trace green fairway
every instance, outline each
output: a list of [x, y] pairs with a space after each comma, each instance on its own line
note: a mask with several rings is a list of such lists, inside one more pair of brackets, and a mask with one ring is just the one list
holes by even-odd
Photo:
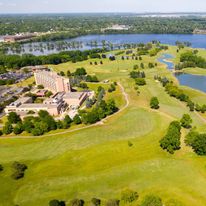
[[[164, 136], [171, 121], [178, 120], [187, 112], [193, 118], [193, 125], [200, 131], [205, 131], [205, 117], [189, 111], [186, 104], [168, 95], [160, 83], [154, 80], [154, 75], [165, 76], [177, 83], [176, 79], [165, 66], [158, 63], [156, 67], [152, 69], [147, 68], [148, 62], [157, 63], [156, 57], [143, 56], [147, 85], [139, 88], [140, 94], [134, 89], [135, 85], [134, 80], [130, 79], [129, 74], [135, 64], [140, 64], [140, 60], [123, 60], [119, 57], [117, 61], [103, 60], [103, 65], [90, 65], [90, 61], [99, 61], [95, 60], [90, 60], [78, 63], [67, 63], [59, 65], [49, 65], [56, 71], [73, 71], [79, 67], [84, 67], [88, 73], [97, 75], [101, 81], [106, 79], [120, 83], [128, 95], [129, 106], [110, 117], [102, 124], [76, 131], [59, 134], [54, 132], [51, 136], [28, 138], [0, 138], [0, 163], [6, 169], [0, 173], [0, 205], [5, 206], [47, 206], [49, 201], [53, 199], [65, 200], [69, 206], [70, 199], [81, 198], [85, 200], [86, 205], [90, 206], [90, 199], [94, 197], [100, 198], [104, 202], [109, 199], [120, 198], [121, 191], [127, 188], [137, 191], [140, 196], [137, 202], [131, 205], [137, 205], [145, 195], [152, 193], [160, 196], [164, 203], [171, 199], [179, 200], [183, 206], [206, 206], [206, 158], [198, 156], [188, 147], [184, 143], [184, 136], [187, 132], [184, 128], [182, 132], [182, 148], [173, 155], [168, 154], [159, 147], [159, 140]], [[15, 160], [25, 163], [28, 167], [23, 179], [16, 181], [10, 178], [12, 173], [11, 165]], [[206, 94], [185, 87], [181, 87], [192, 100], [201, 104], [206, 103]], [[120, 108], [124, 108], [126, 101], [120, 88], [117, 86], [117, 92], [107, 94], [106, 98], [114, 98]], [[160, 110], [151, 110], [150, 105], [150, 99], [154, 96], [158, 97], [160, 104]], [[95, 84], [88, 84], [89, 88], [95, 89], [102, 84], [107, 89], [109, 85], [101, 83]], [[177, 56], [175, 47], [171, 47], [168, 51]], [[132, 147], [128, 146], [128, 141], [132, 143]]]

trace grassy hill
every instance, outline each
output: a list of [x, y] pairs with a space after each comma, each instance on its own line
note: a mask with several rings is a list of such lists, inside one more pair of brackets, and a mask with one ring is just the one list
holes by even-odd
[[[57, 71], [72, 71], [79, 67], [84, 67], [91, 74], [96, 74], [100, 80], [107, 79], [121, 83], [129, 97], [129, 106], [124, 110], [106, 120], [103, 125], [99, 125], [78, 131], [65, 133], [60, 135], [56, 134], [38, 138], [9, 138], [0, 140], [0, 163], [6, 169], [0, 173], [0, 205], [5, 206], [17, 205], [22, 206], [47, 206], [50, 199], [58, 199], [65, 200], [69, 206], [69, 201], [74, 198], [83, 198], [88, 206], [91, 198], [98, 197], [104, 202], [109, 199], [120, 198], [121, 191], [126, 188], [130, 188], [138, 192], [140, 196], [138, 200], [134, 205], [138, 204], [145, 195], [150, 193], [158, 195], [162, 198], [164, 203], [173, 198], [185, 206], [206, 206], [206, 158], [195, 155], [191, 149], [184, 144], [184, 137], [187, 131], [182, 129], [182, 148], [172, 156], [160, 148], [159, 141], [164, 135], [170, 122], [174, 120], [179, 120], [184, 113], [190, 114], [193, 120], [193, 126], [197, 127], [199, 131], [205, 131], [205, 122], [198, 114], [190, 112], [186, 105], [168, 95], [160, 84], [153, 79], [154, 75], [161, 75], [177, 81], [169, 71], [168, 72], [165, 66], [158, 63], [157, 67], [151, 69], [145, 68], [147, 85], [140, 88], [140, 96], [134, 88], [134, 81], [128, 77], [135, 64], [140, 64], [140, 61], [132, 60], [123, 60], [119, 57], [117, 61], [103, 60], [103, 65], [90, 65], [90, 61], [99, 61], [91, 60], [79, 63], [67, 63], [51, 67]], [[28, 168], [23, 179], [16, 181], [11, 179], [11, 165], [15, 160], [27, 164]], [[204, 101], [205, 94], [186, 88], [188, 95], [198, 101]], [[160, 102], [160, 109], [156, 111], [150, 109], [149, 102], [152, 96], [157, 96]], [[125, 101], [119, 89], [115, 98], [119, 99], [119, 106], [123, 108]], [[157, 63], [156, 57], [143, 56], [143, 61], [146, 65], [150, 62]], [[132, 147], [128, 146], [128, 141], [132, 143]], [[172, 53], [176, 51], [171, 48]]]

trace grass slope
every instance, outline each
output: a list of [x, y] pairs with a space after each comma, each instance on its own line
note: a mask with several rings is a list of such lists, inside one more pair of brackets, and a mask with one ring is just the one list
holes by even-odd
[[[68, 63], [51, 67], [58, 71], [62, 70], [67, 71], [68, 67], [71, 71], [78, 67], [84, 66], [89, 73], [95, 73], [101, 80], [106, 79], [110, 79], [121, 83], [124, 87], [129, 96], [130, 106], [120, 113], [111, 117], [102, 125], [70, 133], [59, 135], [55, 134], [49, 137], [24, 139], [0, 139], [0, 163], [4, 165], [5, 169], [0, 175], [0, 201], [2, 206], [9, 206], [17, 204], [21, 206], [47, 206], [50, 199], [61, 199], [68, 202], [74, 198], [82, 198], [86, 201], [86, 205], [89, 205], [89, 200], [93, 197], [98, 197], [105, 201], [110, 198], [120, 198], [121, 191], [125, 188], [131, 188], [139, 192], [141, 200], [144, 195], [150, 193], [154, 193], [161, 196], [164, 202], [172, 198], [180, 201], [186, 206], [202, 206], [206, 205], [206, 175], [205, 158], [196, 156], [191, 150], [182, 143], [182, 149], [173, 155], [168, 154], [159, 147], [159, 141], [165, 133], [168, 126], [171, 121], [176, 119], [180, 119], [184, 113], [189, 113], [188, 109], [185, 104], [167, 95], [161, 85], [153, 80], [154, 74], [164, 75], [176, 81], [171, 73], [166, 70], [165, 66], [158, 64], [157, 68], [153, 69], [145, 69], [147, 85], [141, 88], [139, 97], [134, 89], [134, 81], [128, 78], [128, 73], [132, 70], [133, 65], [141, 62], [129, 60], [112, 62], [104, 59], [104, 64], [100, 66], [91, 66], [88, 61], [74, 64]], [[29, 167], [24, 179], [17, 181], [12, 180], [10, 176], [12, 172], [10, 168], [13, 161], [18, 161], [25, 162]], [[151, 110], [149, 106], [149, 101], [152, 96], [157, 96], [160, 102], [160, 110], [156, 111]], [[204, 121], [195, 113], [190, 113], [194, 121], [193, 125], [198, 127], [200, 131], [205, 127]], [[188, 89], [185, 89], [192, 98], [203, 101], [204, 94]], [[155, 58], [147, 57], [142, 58], [146, 65], [149, 62], [155, 62]], [[119, 105], [125, 103], [118, 90]], [[128, 141], [133, 143], [132, 147], [128, 147]], [[183, 137], [187, 131], [183, 130]]]

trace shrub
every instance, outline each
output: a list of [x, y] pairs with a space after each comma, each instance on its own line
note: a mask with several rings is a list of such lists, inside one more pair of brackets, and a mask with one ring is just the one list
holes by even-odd
[[152, 97], [150, 101], [150, 107], [153, 109], [159, 109], [159, 102], [157, 97]]
[[72, 206], [83, 206], [84, 204], [84, 200], [78, 199], [73, 199], [73, 201], [72, 199], [70, 203], [71, 205]]
[[23, 127], [21, 123], [19, 124], [18, 124], [14, 127], [13, 131], [15, 135], [16, 134], [17, 135], [22, 133], [23, 131]]
[[142, 86], [146, 85], [146, 82], [144, 78], [137, 78], [136, 77], [135, 82], [138, 86]]
[[12, 178], [16, 180], [20, 179], [24, 177], [24, 173], [25, 171], [28, 167], [24, 164], [18, 162], [14, 162], [12, 165], [12, 167], [15, 171], [14, 172], [11, 176]]
[[193, 149], [196, 154], [201, 155], [201, 156], [206, 155], [206, 134], [197, 134], [199, 135], [194, 135], [194, 139], [191, 142], [192, 149]]
[[92, 206], [100, 206], [101, 204], [101, 200], [96, 198], [92, 198], [91, 200]]
[[11, 112], [11, 114], [10, 112], [8, 116], [7, 119], [8, 117], [8, 122], [12, 124], [15, 124], [21, 121], [21, 119], [19, 115], [18, 116], [16, 112]]
[[122, 191], [121, 196], [121, 200], [125, 202], [126, 203], [130, 203], [138, 199], [139, 196], [137, 192], [130, 189], [125, 189], [127, 190]]
[[163, 204], [161, 198], [157, 196], [153, 195], [147, 195], [143, 200], [141, 204], [139, 205], [142, 206], [163, 206]]
[[12, 133], [13, 131], [13, 126], [8, 122], [6, 122], [2, 130], [3, 134], [7, 135]]
[[66, 205], [64, 201], [55, 200], [52, 200], [49, 202], [49, 206], [65, 206]]
[[133, 143], [129, 141], [128, 142], [128, 146], [131, 147], [133, 146]]
[[4, 171], [2, 170], [4, 169], [2, 165], [0, 163], [0, 172]]
[[74, 124], [78, 124], [77, 125], [82, 123], [81, 119], [79, 115], [75, 115], [73, 119]]
[[119, 206], [120, 202], [120, 200], [116, 199], [111, 199], [106, 202], [106, 206]]
[[181, 120], [180, 119], [181, 125], [182, 127], [187, 128], [185, 129], [191, 128], [192, 120], [189, 114], [184, 114]]

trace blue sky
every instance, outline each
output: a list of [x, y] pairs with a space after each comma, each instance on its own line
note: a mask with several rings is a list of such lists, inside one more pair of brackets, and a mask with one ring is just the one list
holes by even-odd
[[189, 12], [187, 11], [196, 12], [206, 12], [206, 0], [0, 0], [0, 13], [31, 13], [54, 12]]

